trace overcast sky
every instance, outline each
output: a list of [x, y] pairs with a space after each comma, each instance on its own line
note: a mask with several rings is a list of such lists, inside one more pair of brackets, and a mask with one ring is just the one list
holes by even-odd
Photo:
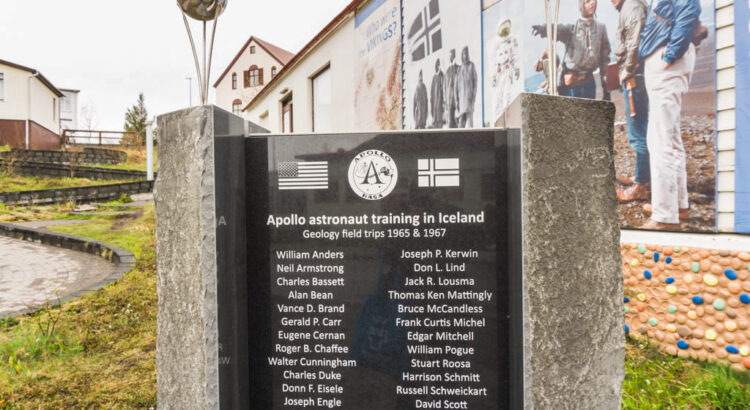
[[[95, 107], [97, 128], [107, 130], [122, 130], [125, 110], [135, 103], [139, 92], [143, 92], [150, 117], [189, 106], [189, 90], [187, 77], [193, 77], [193, 105], [199, 101], [194, 61], [180, 11], [174, 0], [0, 0], [0, 58], [39, 70], [57, 87], [81, 90], [79, 107], [88, 102]], [[219, 19], [210, 84], [215, 81], [249, 37], [253, 35], [295, 53], [299, 50], [352, 0], [228, 0], [227, 10]], [[193, 20], [194, 35], [200, 36], [199, 24]], [[208, 102], [215, 101], [212, 92]]]

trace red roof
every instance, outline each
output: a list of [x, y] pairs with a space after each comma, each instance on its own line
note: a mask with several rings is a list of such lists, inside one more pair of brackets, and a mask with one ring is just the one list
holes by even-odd
[[214, 89], [218, 85], [228, 73], [247, 47], [248, 47], [253, 40], [270, 55], [275, 59], [283, 66], [287, 64], [294, 56], [294, 54], [270, 43], [251, 35], [250, 37], [230, 63], [225, 70], [213, 85]]

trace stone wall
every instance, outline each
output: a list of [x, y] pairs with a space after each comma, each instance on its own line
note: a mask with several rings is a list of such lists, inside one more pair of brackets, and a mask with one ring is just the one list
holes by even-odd
[[[97, 180], [112, 180], [147, 179], [147, 173], [142, 171], [123, 170], [77, 166], [39, 162], [22, 161], [13, 164], [13, 173], [20, 175], [43, 177], [68, 177], [85, 178]], [[5, 159], [0, 159], [0, 169], [5, 170], [7, 163]]]
[[625, 242], [621, 246], [625, 291], [624, 306], [627, 332], [638, 338], [646, 338], [659, 344], [661, 350], [671, 355], [705, 361], [722, 361], [738, 371], [750, 372], [750, 253], [733, 251], [667, 246], [657, 246]]
[[84, 147], [82, 151], [41, 150], [34, 150], [14, 149], [9, 152], [1, 153], [0, 158], [6, 158], [12, 156], [25, 161], [50, 163], [57, 164], [68, 164], [72, 162], [75, 164], [117, 164], [127, 161], [127, 154], [122, 151], [112, 149], [89, 147]]
[[153, 181], [137, 181], [128, 183], [58, 189], [0, 193], [0, 204], [31, 204], [54, 203], [69, 201], [85, 202], [116, 199], [123, 195], [129, 195], [141, 193], [153, 192]]

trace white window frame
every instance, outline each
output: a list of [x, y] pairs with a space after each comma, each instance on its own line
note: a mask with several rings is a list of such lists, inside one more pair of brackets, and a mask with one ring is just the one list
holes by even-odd
[[5, 101], [5, 80], [4, 73], [2, 72], [0, 72], [0, 101]]
[[[317, 72], [310, 78], [312, 95], [312, 126], [313, 132], [328, 132], [332, 131], [332, 82], [330, 66], [329, 64]], [[316, 91], [316, 84], [319, 86]]]

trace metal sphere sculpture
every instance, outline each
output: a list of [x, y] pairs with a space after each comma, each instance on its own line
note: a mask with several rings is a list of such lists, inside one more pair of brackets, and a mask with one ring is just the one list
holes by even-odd
[[202, 21], [208, 21], [216, 19], [226, 8], [226, 4], [228, 0], [176, 0], [181, 9], [191, 18]]
[[[213, 46], [215, 37], [216, 28], [219, 16], [223, 13], [226, 8], [228, 0], [177, 0], [177, 5], [181, 10], [184, 22], [190, 42], [195, 62], [201, 96], [201, 104], [206, 105], [208, 97], [208, 86], [210, 77]], [[198, 55], [188, 21], [187, 16], [202, 22], [203, 34], [203, 65], [202, 71]], [[213, 28], [211, 32], [210, 47], [207, 47], [207, 22], [213, 21]]]

